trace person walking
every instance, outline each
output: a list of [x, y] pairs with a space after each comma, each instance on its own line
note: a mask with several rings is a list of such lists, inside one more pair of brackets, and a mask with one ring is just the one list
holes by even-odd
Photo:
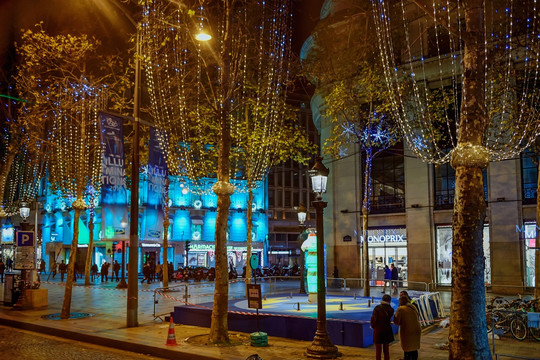
[[159, 261], [157, 262], [155, 269], [155, 280], [157, 281], [161, 281], [162, 266]]
[[101, 265], [100, 274], [101, 272], [101, 282], [108, 282], [108, 264], [109, 263], [105, 262]]
[[119, 277], [120, 265], [115, 259], [112, 268], [114, 275], [112, 275], [116, 278], [116, 282], [119, 282]]
[[398, 270], [392, 262], [391, 267], [391, 283], [392, 295], [397, 295], [398, 293], [398, 278], [399, 280], [398, 274]]
[[149, 285], [151, 282], [152, 273], [150, 264], [147, 261], [144, 265], [142, 270], [143, 274], [143, 278], [141, 282], [142, 284], [146, 280]]
[[4, 281], [5, 266], [4, 262], [0, 259], [0, 282], [3, 283]]
[[53, 259], [50, 266], [50, 274], [52, 274], [52, 278], [54, 279], [57, 272], [57, 263], [55, 259], [53, 257]]
[[59, 263], [58, 268], [60, 272], [61, 278], [61, 282], [65, 281], [64, 280], [64, 276], [66, 272], [67, 268], [66, 264], [65, 263], [63, 259], [60, 264]]
[[[387, 284], [388, 285], [390, 285], [390, 283], [392, 276], [392, 270], [387, 266], [389, 265], [385, 265], [384, 272], [384, 276], [383, 289], [382, 293], [385, 293]], [[391, 286], [390, 287], [391, 289]]]
[[46, 263], [44, 259], [41, 259], [40, 264], [39, 270], [39, 274], [45, 273], [46, 275]]
[[94, 263], [91, 268], [91, 281], [95, 281], [93, 280], [98, 277], [98, 269], [97, 264]]
[[399, 298], [399, 306], [394, 315], [394, 324], [400, 326], [400, 330], [399, 330], [401, 346], [404, 352], [404, 360], [418, 360], [418, 349], [420, 348], [421, 328], [418, 318], [418, 314], [414, 306], [410, 304], [408, 296], [403, 296]]
[[381, 360], [382, 352], [384, 355], [384, 360], [390, 360], [389, 345], [394, 339], [393, 330], [391, 324], [391, 319], [394, 313], [394, 310], [391, 306], [391, 299], [390, 295], [386, 294], [382, 297], [381, 303], [374, 308], [370, 322], [373, 330], [373, 342], [375, 343], [376, 351], [376, 360]]

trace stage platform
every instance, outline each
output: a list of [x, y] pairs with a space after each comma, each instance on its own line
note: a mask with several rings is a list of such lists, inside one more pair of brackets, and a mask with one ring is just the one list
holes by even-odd
[[[373, 333], [370, 327], [370, 320], [373, 309], [381, 300], [380, 296], [372, 298], [339, 296], [327, 295], [326, 301], [327, 317], [327, 329], [332, 342], [336, 345], [341, 345], [357, 347], [367, 347], [373, 344]], [[308, 303], [308, 295], [296, 295], [291, 298], [290, 296], [275, 296], [266, 298], [263, 302], [263, 309], [259, 310], [259, 330], [267, 333], [267, 335], [308, 341], [313, 340], [316, 329], [317, 303]], [[229, 305], [228, 326], [229, 330], [249, 333], [257, 331], [257, 319], [254, 309], [248, 309], [247, 300], [230, 300]], [[176, 306], [173, 315], [174, 323], [210, 327], [212, 303], [205, 304]], [[392, 308], [397, 309], [397, 298], [392, 298]], [[396, 334], [399, 327], [392, 325]]]

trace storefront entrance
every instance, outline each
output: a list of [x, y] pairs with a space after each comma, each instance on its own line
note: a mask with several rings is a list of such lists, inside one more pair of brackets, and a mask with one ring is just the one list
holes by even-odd
[[392, 264], [397, 267], [398, 271], [399, 280], [407, 280], [407, 245], [406, 232], [405, 228], [383, 228], [381, 229], [368, 229], [368, 235], [369, 263], [372, 280], [381, 281], [384, 279], [384, 274], [385, 264], [389, 267]]

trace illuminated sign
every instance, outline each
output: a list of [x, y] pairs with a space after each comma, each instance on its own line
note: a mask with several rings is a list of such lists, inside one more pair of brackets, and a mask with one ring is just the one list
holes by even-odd
[[[406, 230], [403, 228], [393, 228], [391, 229], [372, 229], [368, 230], [368, 243], [407, 243], [406, 236]], [[363, 236], [361, 236], [362, 243], [364, 240]]]
[[[195, 244], [191, 243], [190, 246], [190, 252], [193, 251], [215, 251], [215, 246], [213, 243], [209, 244], [203, 244], [199, 243]], [[243, 252], [247, 251], [247, 247], [245, 246], [227, 246], [227, 251], [230, 252], [234, 251]], [[257, 249], [257, 248], [254, 243], [251, 250], [263, 250], [261, 249]]]

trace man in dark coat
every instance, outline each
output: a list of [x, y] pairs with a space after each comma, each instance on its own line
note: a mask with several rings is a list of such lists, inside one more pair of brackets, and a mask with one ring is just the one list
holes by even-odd
[[119, 277], [120, 265], [115, 259], [112, 268], [114, 275], [113, 275], [116, 279], [117, 283], [119, 281]]
[[64, 279], [64, 276], [67, 270], [67, 267], [63, 259], [60, 264], [58, 266], [59, 271], [61, 275], [61, 280], [63, 283]]
[[393, 295], [397, 295], [398, 291], [398, 281], [399, 277], [398, 274], [398, 270], [393, 263], [392, 265], [391, 263], [391, 275], [392, 291]]
[[101, 282], [105, 281], [108, 282], [108, 263], [106, 262], [104, 262], [101, 267]]
[[389, 345], [394, 339], [391, 323], [391, 319], [394, 313], [394, 309], [390, 306], [391, 300], [391, 295], [385, 294], [382, 298], [381, 303], [374, 308], [371, 319], [371, 327], [373, 330], [373, 340], [376, 346], [376, 360], [381, 360], [381, 352], [384, 353], [384, 360], [390, 360], [389, 349]]

